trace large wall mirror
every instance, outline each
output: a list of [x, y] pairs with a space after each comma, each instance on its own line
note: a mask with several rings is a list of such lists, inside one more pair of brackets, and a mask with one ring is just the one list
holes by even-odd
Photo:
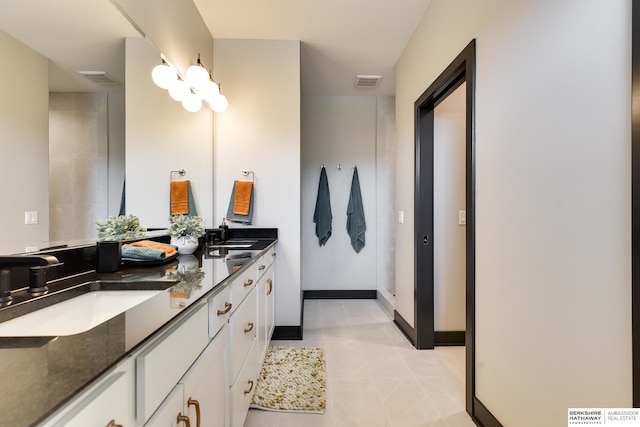
[[119, 213], [124, 199], [125, 145], [125, 37], [142, 37], [136, 29], [109, 0], [63, 0], [52, 2], [48, 0], [0, 0], [0, 53], [3, 65], [0, 70], [0, 178], [3, 184], [0, 224], [0, 254], [19, 253], [53, 246], [82, 244], [95, 240], [95, 221]]

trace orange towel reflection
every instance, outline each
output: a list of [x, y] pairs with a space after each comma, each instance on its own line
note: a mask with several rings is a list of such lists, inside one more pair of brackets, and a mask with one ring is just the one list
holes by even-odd
[[248, 215], [249, 213], [251, 198], [253, 182], [249, 181], [236, 181], [235, 186], [235, 196], [233, 206], [233, 213], [241, 215]]

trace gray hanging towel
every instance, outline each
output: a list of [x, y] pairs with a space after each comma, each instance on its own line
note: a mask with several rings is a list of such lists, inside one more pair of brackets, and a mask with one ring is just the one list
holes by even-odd
[[316, 225], [315, 229], [315, 233], [319, 240], [319, 245], [324, 246], [332, 234], [332, 216], [330, 200], [330, 194], [325, 167], [322, 166], [321, 170], [316, 202], [313, 221]]
[[357, 253], [359, 253], [365, 245], [365, 237], [366, 225], [363, 206], [358, 174], [357, 167], [354, 167], [354, 171], [352, 181], [347, 212], [347, 228], [351, 241], [352, 246]]

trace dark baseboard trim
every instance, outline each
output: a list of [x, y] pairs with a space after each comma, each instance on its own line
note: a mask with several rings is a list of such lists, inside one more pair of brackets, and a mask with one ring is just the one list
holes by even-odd
[[481, 427], [503, 427], [502, 425], [491, 413], [475, 396], [473, 401], [474, 409], [474, 416], [472, 417], [477, 424], [478, 422]]
[[271, 339], [274, 340], [303, 340], [302, 333], [302, 326], [276, 326]]
[[465, 346], [465, 331], [435, 331], [435, 346]]
[[304, 290], [304, 299], [377, 299], [377, 290]]
[[398, 312], [394, 310], [393, 314], [394, 316], [393, 320], [400, 330], [407, 338], [414, 347], [415, 345], [415, 329], [409, 325], [409, 324]]

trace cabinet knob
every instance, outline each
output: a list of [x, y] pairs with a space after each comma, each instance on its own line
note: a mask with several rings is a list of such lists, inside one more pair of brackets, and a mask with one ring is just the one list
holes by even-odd
[[190, 427], [190, 421], [189, 417], [184, 415], [181, 413], [179, 413], [177, 417], [177, 422], [178, 424], [182, 422], [184, 422], [186, 427]]
[[244, 283], [244, 287], [248, 287], [252, 285], [253, 283], [253, 279], [249, 279]]
[[122, 425], [118, 424], [117, 425], [114, 419], [112, 419], [107, 425], [107, 427], [122, 427]]
[[217, 310], [217, 315], [219, 316], [224, 315], [230, 312], [231, 308], [232, 308], [232, 304], [228, 302], [225, 302], [225, 309], [223, 310]]
[[268, 289], [267, 295], [271, 295], [271, 294], [273, 290], [273, 281], [270, 279], [268, 279], [267, 282], [269, 286], [269, 291]]
[[258, 270], [262, 271], [263, 270], [267, 267], [264, 265], [260, 265], [258, 268]]
[[254, 323], [250, 322], [248, 322], [247, 326], [248, 327], [244, 329], [244, 333], [247, 333], [252, 331], [254, 327]]
[[248, 380], [249, 388], [243, 391], [245, 395], [251, 393], [252, 390], [254, 385], [254, 381], [252, 380]]
[[188, 406], [195, 406], [196, 416], [196, 427], [200, 427], [200, 422], [201, 418], [200, 413], [200, 406], [199, 401], [191, 398], [189, 398], [188, 401]]

